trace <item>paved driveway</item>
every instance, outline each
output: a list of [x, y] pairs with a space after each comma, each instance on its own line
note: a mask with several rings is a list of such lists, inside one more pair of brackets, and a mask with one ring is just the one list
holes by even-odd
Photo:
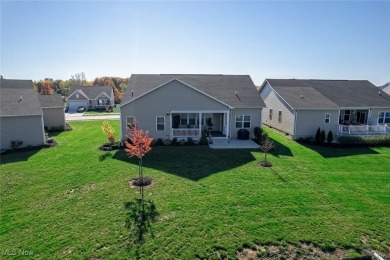
[[101, 120], [114, 119], [118, 119], [119, 121], [120, 115], [112, 115], [108, 114], [98, 115], [84, 115], [84, 113], [65, 113], [66, 122], [67, 121], [75, 121], [94, 120]]

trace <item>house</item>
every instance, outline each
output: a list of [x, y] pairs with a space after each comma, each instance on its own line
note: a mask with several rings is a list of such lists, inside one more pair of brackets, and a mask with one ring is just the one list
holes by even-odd
[[38, 99], [40, 103], [43, 112], [44, 128], [47, 130], [64, 130], [66, 125], [65, 118], [65, 114], [64, 110], [65, 106], [62, 97], [58, 94], [53, 94], [51, 95], [38, 95]]
[[111, 106], [112, 107], [115, 105], [114, 100], [114, 94], [112, 88], [107, 86], [76, 86], [71, 88], [68, 96], [67, 101], [69, 107], [69, 111], [76, 111], [78, 107], [83, 106], [86, 110], [105, 109]]
[[14, 80], [1, 78], [0, 91], [0, 143], [0, 150], [6, 150], [11, 148], [11, 141], [16, 141], [18, 140], [23, 142], [22, 146], [39, 146], [45, 144], [45, 138], [43, 118], [43, 112], [37, 96], [34, 92], [32, 80]]
[[386, 124], [390, 124], [390, 96], [366, 80], [311, 80], [289, 79], [266, 79], [260, 88], [260, 94], [268, 108], [263, 109], [263, 124], [281, 131], [289, 135], [294, 139], [305, 137], [314, 136], [319, 127], [327, 132], [331, 130], [334, 134], [341, 135], [361, 135], [390, 134], [390, 128]]
[[390, 95], [390, 82], [388, 83], [387, 83], [379, 88], [381, 88], [381, 90]]
[[213, 139], [223, 139], [236, 138], [239, 129], [247, 129], [252, 136], [254, 127], [261, 126], [261, 109], [266, 106], [260, 97], [252, 80], [249, 75], [201, 75], [179, 74], [133, 74], [130, 78], [120, 106], [121, 134], [122, 140], [126, 140], [127, 124], [132, 123], [135, 116], [141, 129], [148, 130], [151, 137], [171, 140], [175, 137], [179, 140], [189, 138], [200, 139], [202, 130], [206, 128], [210, 130]]

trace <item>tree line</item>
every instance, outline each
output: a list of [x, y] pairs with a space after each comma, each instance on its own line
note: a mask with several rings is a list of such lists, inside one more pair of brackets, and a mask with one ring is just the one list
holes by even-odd
[[67, 80], [62, 80], [58, 79], [54, 80], [49, 78], [33, 82], [34, 86], [35, 92], [41, 94], [52, 94], [56, 93], [66, 97], [69, 95], [70, 88], [76, 86], [87, 86], [91, 87], [96, 86], [108, 86], [113, 89], [114, 95], [115, 103], [120, 103], [124, 92], [127, 86], [128, 78], [114, 77], [97, 77], [92, 81], [88, 81], [84, 73], [82, 72], [71, 75], [71, 78]]

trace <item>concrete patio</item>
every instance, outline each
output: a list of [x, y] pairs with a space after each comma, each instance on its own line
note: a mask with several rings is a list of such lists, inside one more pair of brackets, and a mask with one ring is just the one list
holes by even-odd
[[209, 144], [209, 147], [213, 149], [258, 149], [259, 147], [259, 145], [257, 144], [252, 140], [251, 139], [247, 140], [229, 139], [231, 140], [226, 144], [222, 144], [218, 143], [214, 144]]

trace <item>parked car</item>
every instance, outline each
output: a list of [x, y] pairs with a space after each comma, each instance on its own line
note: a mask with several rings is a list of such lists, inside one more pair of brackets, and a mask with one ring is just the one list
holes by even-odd
[[84, 106], [79, 106], [77, 110], [78, 113], [82, 113], [86, 111], [84, 110], [86, 110]]
[[69, 106], [66, 106], [65, 108], [65, 112], [66, 114], [69, 110]]

